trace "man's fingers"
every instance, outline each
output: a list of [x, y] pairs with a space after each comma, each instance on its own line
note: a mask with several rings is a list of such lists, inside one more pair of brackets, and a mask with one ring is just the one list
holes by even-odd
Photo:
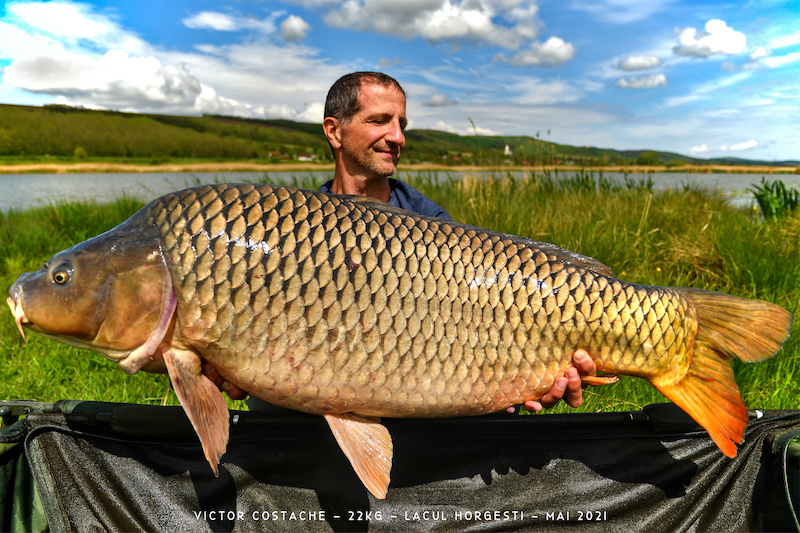
[[574, 366], [567, 369], [565, 376], [567, 383], [566, 389], [563, 395], [564, 401], [573, 408], [579, 407], [582, 403], [582, 385], [579, 371]]
[[202, 373], [208, 378], [221, 390], [228, 394], [229, 397], [234, 400], [240, 400], [245, 399], [248, 395], [248, 393], [222, 378], [214, 366], [203, 360], [202, 367]]
[[579, 373], [583, 375], [595, 376], [597, 373], [597, 369], [593, 360], [585, 350], [579, 349], [573, 354], [573, 361]]
[[568, 378], [563, 376], [556, 379], [550, 390], [540, 399], [540, 403], [543, 408], [550, 408], [557, 404], [563, 397], [568, 385]]

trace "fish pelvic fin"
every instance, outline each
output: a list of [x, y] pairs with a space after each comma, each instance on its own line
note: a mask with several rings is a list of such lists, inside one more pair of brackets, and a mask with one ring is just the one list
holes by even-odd
[[762, 361], [775, 355], [788, 337], [792, 322], [792, 315], [781, 307], [768, 302], [744, 299], [722, 293], [680, 288], [681, 293], [693, 304], [697, 314], [698, 328], [689, 357], [689, 367], [685, 375], [676, 381], [673, 374], [653, 381], [653, 385], [665, 396], [684, 410], [703, 427], [725, 455], [732, 458], [737, 455], [737, 445], [743, 443], [743, 433], [748, 423], [747, 408], [742, 400], [734, 377], [732, 359], [736, 358], [746, 362]]
[[323, 415], [328, 423], [337, 442], [354, 469], [359, 478], [372, 495], [379, 499], [383, 499], [387, 496], [393, 453], [393, 446], [390, 434], [385, 426], [374, 420], [348, 413]]
[[174, 348], [163, 352], [163, 358], [174, 389], [180, 402], [200, 440], [204, 454], [216, 477], [218, 477], [218, 467], [221, 457], [225, 453], [229, 436], [229, 413], [224, 399], [218, 387], [201, 372], [201, 357], [189, 350], [178, 350]]

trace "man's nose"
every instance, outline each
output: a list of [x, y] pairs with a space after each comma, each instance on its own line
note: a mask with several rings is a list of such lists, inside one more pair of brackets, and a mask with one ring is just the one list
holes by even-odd
[[393, 143], [401, 147], [405, 146], [405, 138], [404, 134], [403, 129], [400, 125], [399, 121], [392, 121], [390, 127], [390, 128], [385, 137], [386, 141]]

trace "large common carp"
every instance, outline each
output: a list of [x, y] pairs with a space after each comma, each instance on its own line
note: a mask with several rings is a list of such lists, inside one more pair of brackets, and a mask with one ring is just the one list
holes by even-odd
[[37, 272], [24, 274], [13, 284], [8, 301], [17, 323], [56, 340], [99, 352], [129, 372], [166, 370], [215, 472], [227, 445], [229, 416], [220, 390], [201, 372], [201, 360], [209, 362], [225, 379], [257, 397], [277, 405], [324, 416], [338, 442], [366, 487], [380, 499], [387, 493], [392, 453], [391, 437], [375, 417], [448, 417], [491, 413], [542, 396], [566, 370], [576, 349], [588, 350], [600, 371], [644, 377], [703, 426], [725, 454], [734, 457], [747, 423], [747, 413], [734, 380], [731, 360], [761, 361], [777, 352], [789, 333], [792, 315], [774, 304], [692, 289], [643, 286], [619, 281], [599, 262], [550, 245], [459, 223], [416, 215], [366, 198], [337, 196], [286, 187], [220, 184], [189, 189], [160, 197], [112, 230], [57, 254]]

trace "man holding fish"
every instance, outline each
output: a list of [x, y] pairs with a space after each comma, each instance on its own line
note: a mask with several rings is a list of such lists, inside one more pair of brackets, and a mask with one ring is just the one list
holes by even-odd
[[[371, 197], [399, 208], [425, 215], [452, 220], [446, 210], [406, 183], [392, 178], [405, 145], [404, 131], [407, 124], [405, 91], [394, 78], [380, 72], [355, 72], [342, 77], [330, 88], [326, 101], [323, 131], [331, 147], [335, 163], [334, 178], [320, 187], [320, 192]], [[573, 408], [582, 404], [582, 388], [581, 375], [596, 376], [596, 366], [588, 353], [577, 349], [573, 355], [574, 366], [568, 368], [564, 376], [556, 379], [551, 390], [538, 401], [527, 401], [524, 405], [529, 411], [538, 411], [555, 406], [562, 398]], [[242, 399], [248, 394], [220, 378], [211, 365], [206, 365], [203, 371], [234, 399]], [[264, 403], [252, 397], [249, 403], [252, 409], [265, 409]], [[507, 411], [515, 412], [513, 406]]]
[[7, 301], [20, 331], [27, 327], [49, 338], [101, 353], [126, 372], [167, 372], [215, 475], [228, 445], [230, 414], [219, 387], [235, 395], [246, 391], [267, 403], [323, 417], [360, 480], [376, 499], [388, 496], [394, 443], [381, 418], [445, 418], [491, 414], [522, 403], [535, 409], [563, 395], [573, 405], [569, 374], [591, 384], [611, 383], [611, 377], [591, 376], [575, 354], [589, 354], [598, 371], [644, 378], [703, 427], [726, 457], [735, 457], [750, 419], [733, 375], [733, 360], [756, 363], [774, 356], [789, 336], [793, 315], [773, 303], [692, 288], [644, 286], [616, 279], [610, 269], [595, 259], [549, 244], [401, 209], [379, 200], [400, 201], [399, 187], [389, 180], [404, 145], [405, 98], [397, 87], [368, 82], [360, 85], [362, 106], [347, 123], [335, 117], [325, 123], [338, 168], [330, 190], [358, 195], [344, 196], [275, 185], [219, 184], [196, 187], [163, 195], [113, 229], [56, 254], [37, 272], [23, 273], [11, 287]]

